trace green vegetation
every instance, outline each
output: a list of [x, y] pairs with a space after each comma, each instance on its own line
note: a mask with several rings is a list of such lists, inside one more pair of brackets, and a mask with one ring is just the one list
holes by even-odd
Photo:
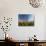
[[18, 22], [18, 26], [34, 26], [34, 22]]

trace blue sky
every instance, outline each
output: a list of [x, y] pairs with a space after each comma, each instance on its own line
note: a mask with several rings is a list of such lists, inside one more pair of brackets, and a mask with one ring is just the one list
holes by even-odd
[[21, 20], [29, 20], [30, 19], [31, 21], [32, 15], [33, 14], [19, 14], [18, 19]]

